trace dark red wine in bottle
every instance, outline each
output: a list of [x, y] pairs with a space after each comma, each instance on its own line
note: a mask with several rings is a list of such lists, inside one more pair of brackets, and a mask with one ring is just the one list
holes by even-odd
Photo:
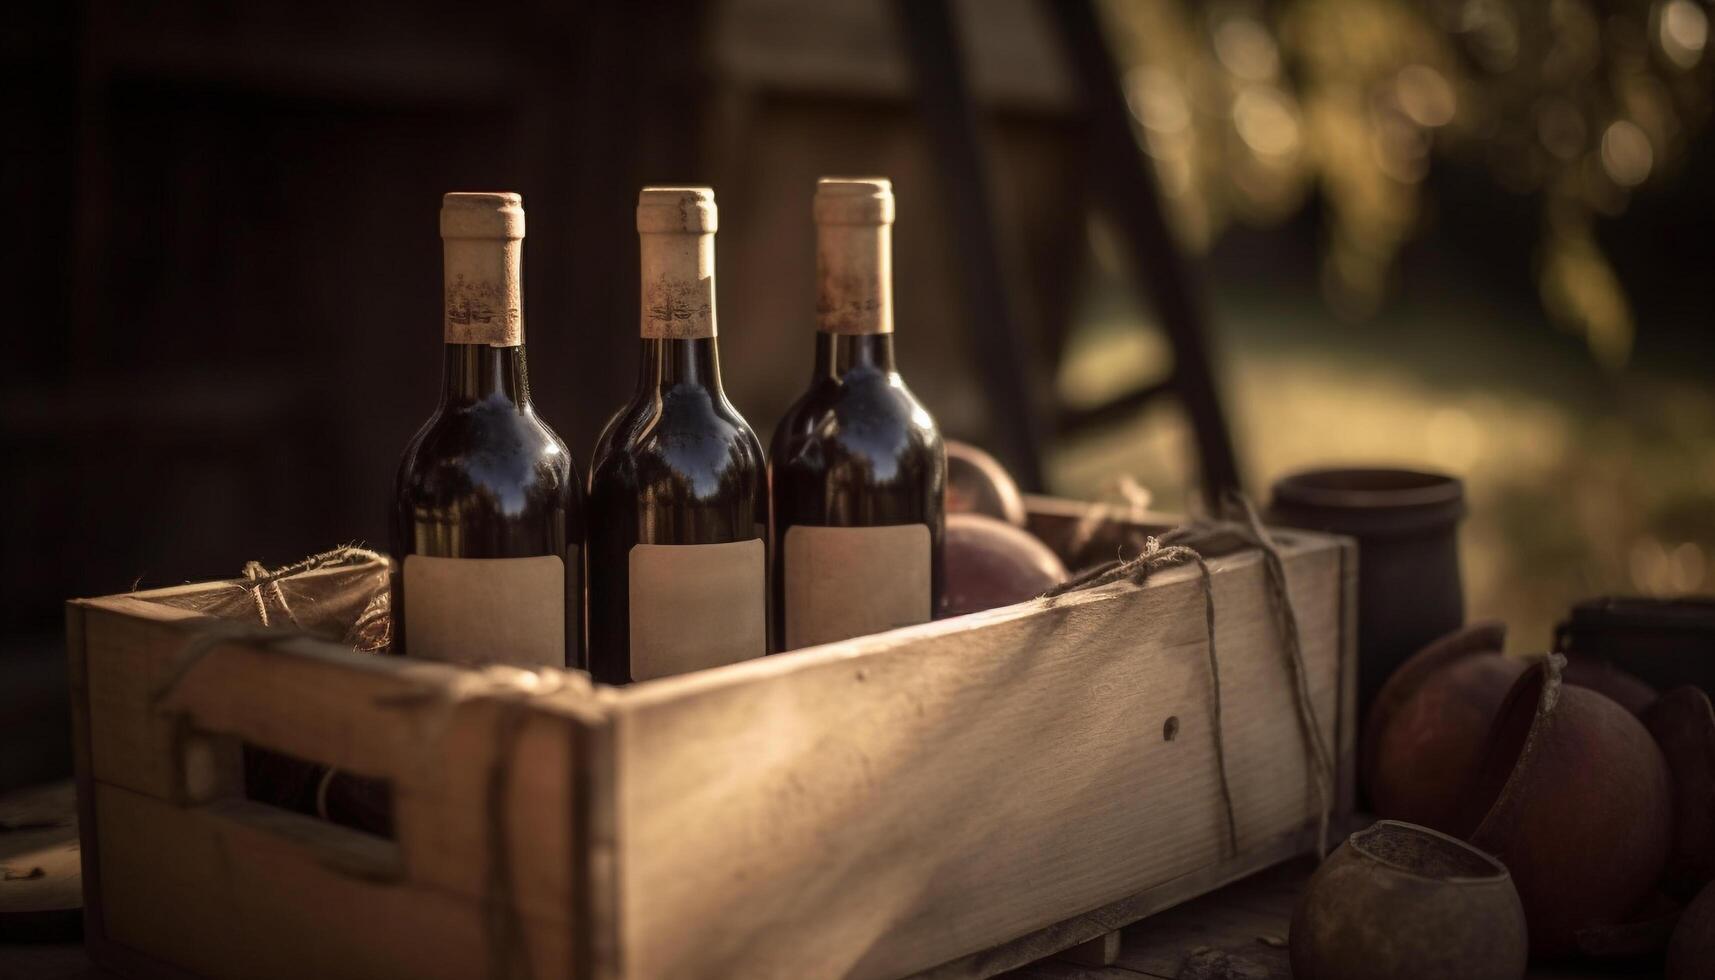
[[942, 601], [946, 466], [943, 442], [933, 418], [905, 385], [894, 360], [891, 246], [895, 201], [887, 179], [821, 179], [813, 203], [818, 243], [818, 329], [810, 386], [779, 423], [771, 444], [775, 633], [781, 649], [787, 650], [929, 621]]
[[392, 510], [394, 653], [458, 663], [561, 667], [580, 664], [583, 495], [579, 474], [565, 444], [537, 414], [530, 397], [524, 342], [521, 259], [525, 224], [520, 195], [509, 193], [450, 193], [444, 197], [440, 220], [444, 249], [444, 377], [440, 405], [406, 447], [398, 472]]
[[717, 352], [714, 277], [715, 202], [709, 188], [649, 187], [640, 192], [637, 213], [642, 275], [640, 366], [636, 391], [601, 434], [590, 470], [587, 569], [589, 584], [589, 668], [596, 681], [620, 685], [758, 657], [767, 652], [767, 496], [765, 463], [759, 440], [722, 391]]

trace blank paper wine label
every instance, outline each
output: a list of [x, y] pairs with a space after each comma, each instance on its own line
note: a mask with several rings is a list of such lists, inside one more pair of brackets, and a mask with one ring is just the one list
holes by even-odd
[[766, 653], [766, 564], [764, 543], [760, 538], [746, 541], [704, 545], [635, 545], [629, 555], [630, 662], [632, 679], [638, 681], [683, 673], [759, 657]]
[[826, 527], [795, 525], [787, 530], [784, 540], [785, 649], [795, 649], [930, 621], [931, 615], [931, 536], [927, 524], [913, 524], [876, 527]]
[[523, 667], [566, 666], [565, 562], [558, 556], [494, 559], [464, 559], [408, 555], [403, 563], [407, 652], [412, 657], [470, 665], [501, 663]]

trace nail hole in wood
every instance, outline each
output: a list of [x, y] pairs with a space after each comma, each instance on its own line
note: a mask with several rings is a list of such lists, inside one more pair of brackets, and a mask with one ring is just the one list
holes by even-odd
[[1174, 740], [1179, 731], [1180, 723], [1177, 716], [1169, 716], [1164, 723], [1163, 728], [1163, 737], [1164, 741], [1170, 741]]

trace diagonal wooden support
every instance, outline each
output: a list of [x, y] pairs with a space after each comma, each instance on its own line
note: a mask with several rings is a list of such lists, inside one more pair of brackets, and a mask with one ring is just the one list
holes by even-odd
[[996, 422], [992, 448], [1026, 490], [1041, 489], [1044, 416], [1037, 403], [1035, 381], [1028, 369], [1031, 348], [1008, 296], [1002, 265], [988, 170], [977, 133], [974, 105], [964, 77], [964, 66], [948, 0], [898, 0], [896, 8], [914, 75], [923, 118], [952, 220], [963, 293], [967, 299], [966, 324]]

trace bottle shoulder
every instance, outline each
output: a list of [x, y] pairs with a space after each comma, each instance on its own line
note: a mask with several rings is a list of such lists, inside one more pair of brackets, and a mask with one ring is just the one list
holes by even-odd
[[770, 452], [775, 465], [789, 465], [808, 448], [815, 447], [817, 457], [896, 457], [905, 454], [928, 454], [940, 460], [944, 453], [942, 437], [934, 419], [897, 373], [855, 372], [840, 379], [818, 379], [785, 414], [775, 432]]
[[663, 391], [660, 397], [634, 398], [612, 417], [598, 440], [591, 466], [592, 485], [616, 481], [628, 484], [652, 480], [655, 475], [674, 472], [719, 474], [761, 471], [764, 459], [759, 439], [741, 414], [719, 392], [693, 386], [678, 386]]
[[488, 489], [502, 494], [520, 491], [577, 494], [580, 490], [576, 464], [565, 442], [533, 410], [495, 401], [439, 407], [411, 439], [401, 459], [397, 483], [400, 492], [435, 497], [450, 494], [465, 495], [473, 490]]

